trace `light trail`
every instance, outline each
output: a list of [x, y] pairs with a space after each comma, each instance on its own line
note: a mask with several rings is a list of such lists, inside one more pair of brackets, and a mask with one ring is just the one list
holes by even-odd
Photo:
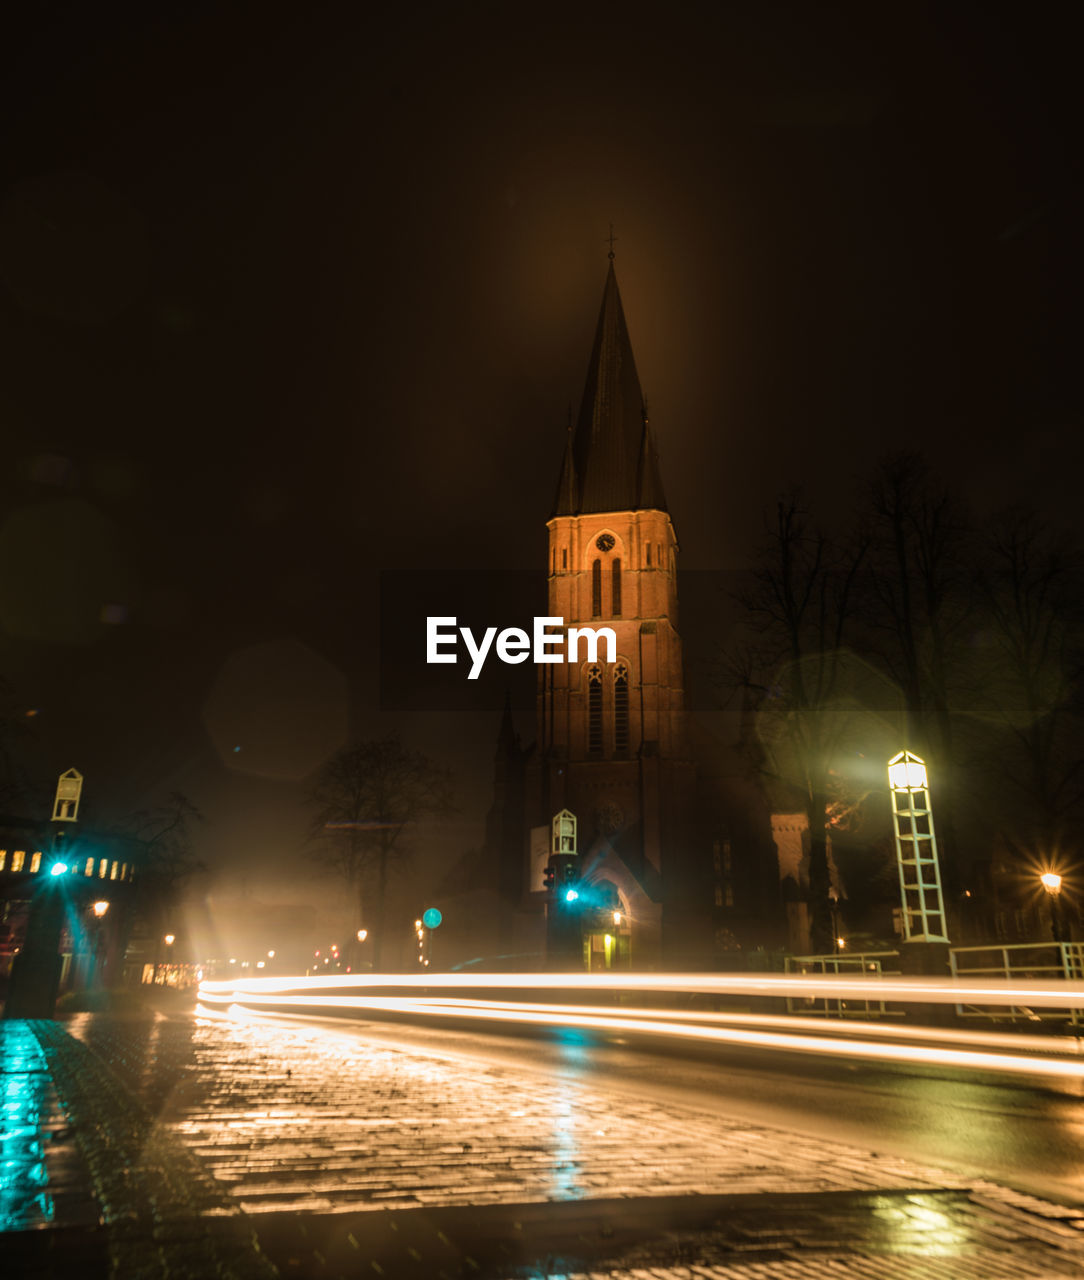
[[[291, 994], [278, 991], [243, 992], [232, 984], [207, 984], [229, 988], [214, 992], [200, 990], [203, 1003], [238, 1011], [252, 1005], [259, 1012], [301, 1013], [305, 1010], [392, 1012], [423, 1016], [491, 1021], [533, 1026], [568, 1027], [609, 1032], [618, 1031], [746, 1047], [878, 1061], [1084, 1080], [1079, 1042], [1070, 1042], [1069, 1052], [1078, 1054], [1077, 1059], [1024, 1057], [1018, 1050], [1041, 1047], [1046, 1054], [1065, 1052], [1064, 1045], [1030, 1036], [1021, 1038], [981, 1033], [974, 1037], [957, 1031], [929, 1028], [817, 1022], [813, 1020], [650, 1009], [625, 1009], [563, 1004], [544, 1005], [469, 999], [461, 997]], [[1018, 1052], [984, 1052], [973, 1047], [976, 1043]], [[907, 1040], [940, 1041], [936, 1044], [903, 1043]]]
[[586, 990], [756, 996], [911, 1003], [932, 1003], [1073, 1009], [1084, 1008], [1084, 982], [1048, 980], [978, 982], [935, 978], [878, 977], [872, 978], [823, 977], [818, 975], [756, 976], [725, 974], [688, 974], [429, 973], [423, 974], [378, 974], [207, 981], [199, 989], [210, 994], [236, 991], [250, 994], [345, 988], [357, 991], [380, 988], [482, 990], [508, 989], [569, 991]]
[[[1034, 1059], [1014, 1054], [995, 1054], [919, 1045], [892, 1044], [808, 1035], [791, 1035], [747, 1029], [715, 1027], [695, 1023], [640, 1016], [638, 1011], [618, 1015], [590, 1013], [577, 1006], [491, 1005], [487, 1002], [425, 1001], [387, 997], [371, 1001], [360, 998], [286, 996], [262, 998], [254, 1002], [262, 1013], [270, 1007], [283, 1011], [311, 1009], [370, 1009], [512, 1023], [649, 1034], [756, 1048], [780, 1049], [795, 1052], [1030, 1075], [1042, 1075], [1084, 1080], [1084, 1062], [1055, 1059]], [[246, 1008], [233, 1002], [231, 1008]]]

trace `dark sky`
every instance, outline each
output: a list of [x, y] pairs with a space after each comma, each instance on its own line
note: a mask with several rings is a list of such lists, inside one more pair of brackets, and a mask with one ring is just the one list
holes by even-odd
[[[46, 777], [76, 763], [105, 814], [182, 785], [208, 809], [210, 859], [260, 872], [292, 854], [303, 775], [347, 725], [366, 737], [394, 721], [424, 742], [488, 741], [497, 713], [450, 723], [378, 716], [376, 576], [383, 568], [540, 568], [569, 401], [578, 401], [605, 274], [607, 226], [616, 225], [618, 277], [686, 567], [739, 569], [756, 540], [762, 506], [795, 481], [824, 509], [849, 510], [876, 458], [903, 445], [930, 453], [983, 511], [1024, 500], [1077, 527], [1079, 478], [1071, 463], [1080, 426], [1081, 193], [1078, 48], [1069, 5], [754, 3], [710, 5], [418, 5], [379, 15], [362, 6], [32, 5], [3, 41], [0, 219], [0, 316], [3, 514], [0, 529], [0, 664], [20, 710], [36, 709], [29, 760]], [[325, 709], [304, 734], [298, 707]]]

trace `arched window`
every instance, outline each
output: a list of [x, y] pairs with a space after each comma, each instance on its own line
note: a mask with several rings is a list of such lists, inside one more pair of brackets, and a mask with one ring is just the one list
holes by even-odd
[[621, 558], [615, 558], [612, 563], [612, 617], [620, 617], [622, 612], [621, 579]]
[[603, 742], [602, 725], [602, 674], [600, 666], [592, 665], [588, 670], [588, 752], [601, 754]]
[[629, 682], [627, 665], [620, 661], [614, 668], [614, 745], [616, 753], [628, 753], [630, 732], [629, 725]]
[[592, 569], [592, 617], [599, 617], [602, 613], [602, 573], [601, 560], [596, 558], [593, 562]]

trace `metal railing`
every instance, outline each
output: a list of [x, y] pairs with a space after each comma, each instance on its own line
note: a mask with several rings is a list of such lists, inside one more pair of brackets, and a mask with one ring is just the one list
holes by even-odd
[[[1052, 942], [996, 944], [950, 948], [950, 965], [953, 978], [994, 977], [1079, 981], [1084, 978], [1084, 942]], [[1073, 1025], [1084, 1025], [1084, 1011], [1076, 1007], [1034, 1009], [1024, 1006], [981, 1006], [956, 1004], [956, 1012], [959, 1017], [1017, 1021], [1066, 1021]]]
[[[803, 956], [787, 956], [785, 960], [785, 973], [793, 974], [878, 979], [887, 974], [899, 974], [899, 953], [895, 951], [879, 951], [866, 953], [839, 953], [831, 955]], [[883, 1000], [871, 999], [839, 999], [827, 997], [787, 997], [787, 1012], [832, 1017], [851, 1017], [862, 1018], [892, 1016], [902, 1016], [903, 1010], [889, 1010]]]

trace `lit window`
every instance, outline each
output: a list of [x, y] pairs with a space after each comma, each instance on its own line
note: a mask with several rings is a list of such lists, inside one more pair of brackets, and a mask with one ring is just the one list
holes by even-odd
[[40, 867], [42, 856], [40, 852], [36, 851], [31, 856], [30, 866], [29, 869], [31, 873], [37, 873]]
[[14, 851], [12, 855], [12, 871], [17, 872], [22, 871], [25, 859], [25, 851]]
[[99, 878], [105, 878], [107, 873], [108, 865], [108, 860], [104, 858], [100, 860], [99, 867]]
[[620, 663], [615, 666], [614, 677], [614, 740], [615, 750], [620, 753], [628, 752], [629, 745], [629, 692], [628, 669], [626, 663]]
[[716, 886], [715, 891], [715, 905], [720, 908], [723, 904], [723, 894], [721, 886]]
[[121, 871], [120, 876], [121, 880], [125, 880], [127, 871], [127, 864], [123, 863], [121, 867]]
[[597, 617], [601, 616], [602, 610], [602, 574], [601, 563], [600, 559], [594, 559], [592, 567], [592, 616]]
[[621, 559], [616, 557], [612, 563], [612, 617], [620, 617], [622, 612], [621, 577]]
[[118, 862], [114, 860], [112, 863], [111, 870], [110, 879], [114, 880], [117, 878], [118, 868]]
[[87, 878], [93, 876], [94, 872], [94, 857], [90, 857], [86, 859], [84, 874]]
[[4, 870], [5, 868], [7, 856], [7, 850], [0, 850], [0, 871]]
[[601, 753], [602, 747], [602, 680], [601, 669], [597, 665], [591, 667], [588, 672], [588, 750], [593, 753]]
[[734, 903], [734, 895], [732, 886], [728, 884], [725, 890], [725, 905], [728, 907], [733, 907]]

